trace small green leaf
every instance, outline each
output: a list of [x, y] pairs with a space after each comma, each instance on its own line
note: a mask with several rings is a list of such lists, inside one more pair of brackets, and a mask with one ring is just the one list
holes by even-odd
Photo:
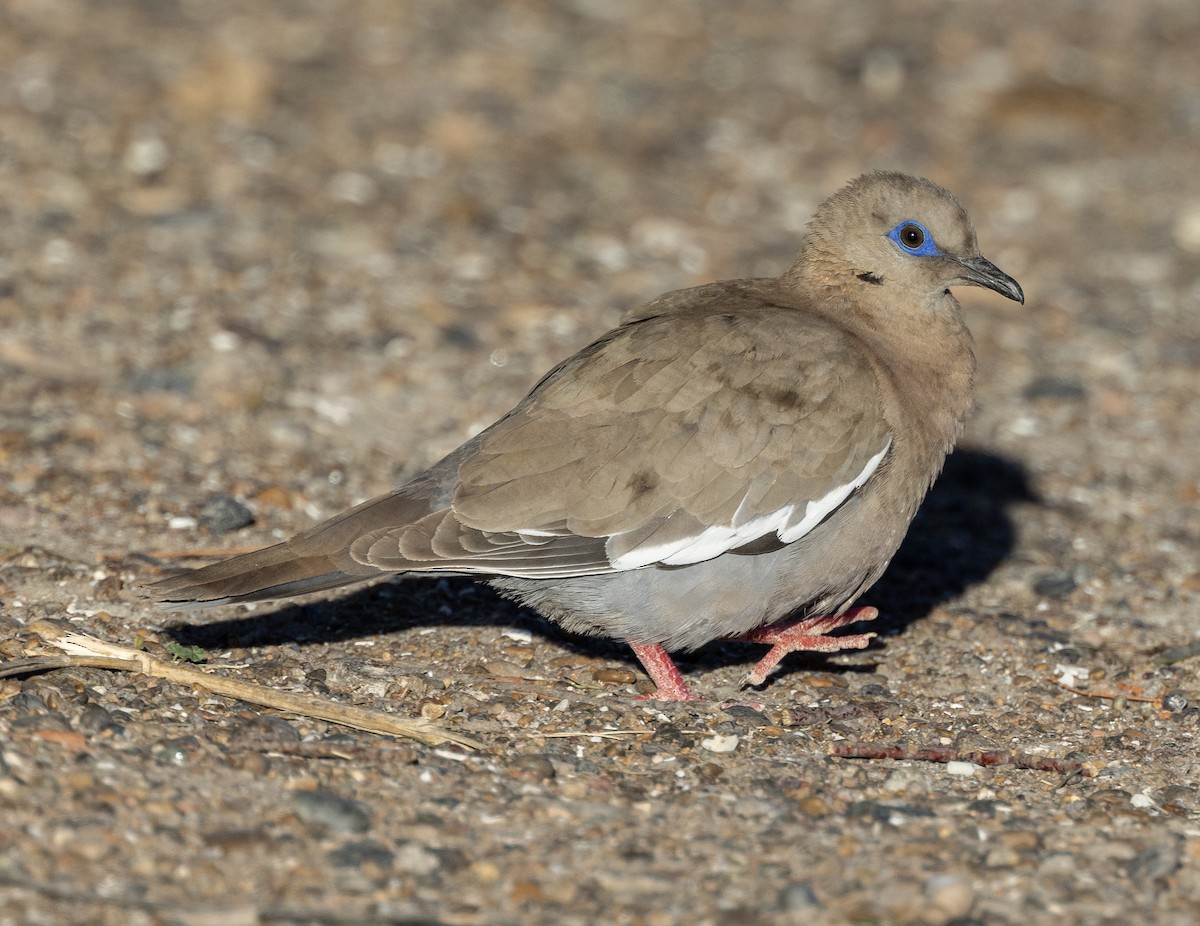
[[207, 658], [205, 651], [198, 645], [187, 646], [187, 647], [175, 642], [169, 642], [165, 644], [166, 651], [178, 662], [201, 663], [205, 662]]

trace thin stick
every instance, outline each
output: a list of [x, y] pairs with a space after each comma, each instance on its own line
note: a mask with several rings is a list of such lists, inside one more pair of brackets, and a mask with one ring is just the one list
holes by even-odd
[[583, 738], [587, 737], [608, 738], [616, 738], [624, 736], [632, 736], [651, 735], [657, 731], [651, 729], [645, 730], [620, 730], [586, 731], [540, 732], [536, 735], [545, 738]]
[[1128, 701], [1155, 704], [1160, 704], [1161, 697], [1153, 697], [1133, 694], [1125, 691], [1111, 692], [1092, 691], [1080, 688], [1058, 680], [1054, 679], [1056, 685], [1074, 694], [1085, 697], [1100, 699], [1115, 700], [1123, 697]]
[[1086, 763], [1073, 760], [1035, 756], [998, 750], [962, 750], [946, 747], [912, 747], [905, 744], [884, 744], [849, 742], [833, 743], [830, 755], [843, 758], [880, 759], [893, 759], [942, 763], [961, 761], [987, 767], [1007, 765], [1015, 768], [1094, 777], [1098, 772]]
[[[219, 695], [349, 727], [367, 732], [409, 738], [431, 746], [453, 743], [470, 749], [483, 749], [483, 744], [469, 737], [440, 727], [424, 718], [401, 719], [381, 712], [321, 699], [305, 694], [275, 690], [181, 664], [159, 660], [144, 652], [108, 643], [73, 630], [64, 629], [53, 621], [42, 620], [30, 626], [44, 642], [63, 651], [66, 655], [23, 660], [19, 672], [36, 671], [63, 667], [68, 665], [132, 671], [182, 684], [199, 686]], [[0, 675], [16, 674], [5, 666], [0, 666]]]

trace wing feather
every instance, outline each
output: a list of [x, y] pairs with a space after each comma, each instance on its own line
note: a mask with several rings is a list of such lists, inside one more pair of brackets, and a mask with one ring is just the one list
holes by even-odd
[[[558, 376], [546, 378], [511, 414], [483, 433], [458, 461], [451, 506], [441, 517], [458, 525], [437, 535], [455, 539], [432, 550], [464, 569], [476, 560], [502, 572], [530, 567], [533, 545], [542, 548], [537, 569], [549, 569], [556, 551], [576, 567], [624, 569], [659, 563], [674, 565], [702, 561], [771, 535], [786, 543], [798, 540], [872, 478], [892, 444], [882, 413], [874, 371], [860, 347], [832, 325], [808, 314], [799, 325], [788, 308], [736, 309], [642, 318], [565, 363]], [[471, 531], [489, 535], [484, 547], [470, 537]], [[598, 540], [582, 555], [579, 539]]]

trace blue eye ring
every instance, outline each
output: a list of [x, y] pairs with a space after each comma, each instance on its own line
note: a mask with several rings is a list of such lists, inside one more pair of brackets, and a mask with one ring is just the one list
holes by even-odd
[[887, 233], [887, 237], [907, 253], [920, 256], [938, 255], [942, 253], [935, 243], [933, 237], [921, 223], [911, 220], [905, 220]]

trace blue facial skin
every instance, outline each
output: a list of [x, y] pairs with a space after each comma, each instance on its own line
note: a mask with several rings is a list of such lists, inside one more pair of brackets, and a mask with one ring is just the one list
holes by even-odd
[[928, 256], [939, 255], [943, 253], [934, 241], [933, 237], [921, 223], [907, 219], [899, 224], [887, 233], [887, 237], [891, 240], [906, 253], [918, 256]]

